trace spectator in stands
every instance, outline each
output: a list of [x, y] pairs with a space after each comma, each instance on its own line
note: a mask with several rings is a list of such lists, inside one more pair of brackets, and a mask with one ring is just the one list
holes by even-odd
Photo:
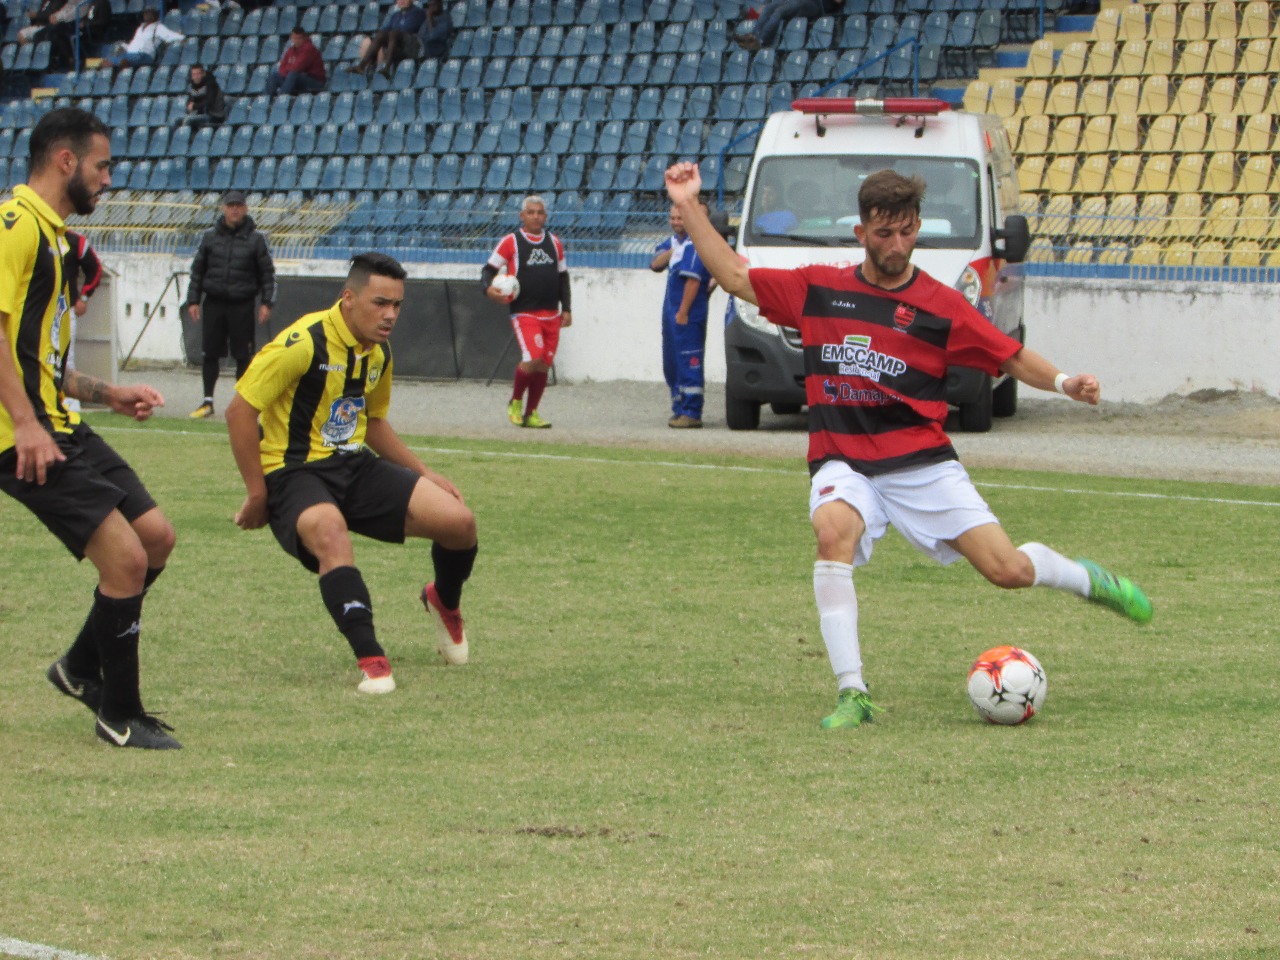
[[112, 67], [114, 73], [126, 66], [133, 67], [144, 65], [153, 65], [162, 44], [184, 40], [184, 35], [164, 25], [159, 18], [159, 13], [154, 7], [148, 6], [142, 10], [142, 21], [127, 44], [119, 45], [112, 55], [104, 58], [103, 63]]
[[826, 15], [831, 15], [840, 12], [843, 0], [768, 0], [754, 23], [754, 30], [740, 31], [734, 36], [739, 45], [750, 50], [774, 46], [781, 28], [790, 20], [797, 18], [812, 19]]
[[451, 19], [444, 9], [443, 0], [428, 0], [425, 10], [425, 21], [408, 47], [410, 51], [407, 55], [420, 59], [442, 59], [447, 57], [453, 26]]
[[[54, 24], [50, 27], [48, 36], [53, 46], [54, 60], [57, 64], [75, 70], [83, 63], [84, 52], [89, 45], [103, 40], [112, 18], [111, 0], [77, 0], [75, 15], [69, 20]], [[79, 49], [81, 56], [77, 61], [76, 32], [78, 26], [79, 32]]]
[[376, 68], [381, 70], [385, 76], [390, 77], [394, 64], [400, 60], [413, 55], [413, 50], [407, 48], [417, 46], [417, 35], [426, 20], [425, 11], [412, 0], [395, 0], [395, 4], [378, 32], [371, 39], [367, 39], [362, 43], [360, 59], [355, 66], [348, 68], [351, 72], [367, 75]]
[[270, 97], [280, 93], [291, 95], [301, 92], [318, 92], [324, 87], [326, 79], [326, 69], [320, 52], [316, 47], [305, 30], [300, 26], [295, 26], [290, 33], [289, 43], [282, 56], [277, 69], [268, 79], [266, 92]]
[[188, 97], [186, 105], [186, 114], [181, 122], [185, 125], [195, 127], [206, 125], [219, 125], [226, 119], [227, 105], [225, 96], [212, 71], [199, 64], [190, 66]]
[[34, 43], [47, 39], [52, 26], [64, 22], [70, 17], [74, 17], [75, 4], [67, 0], [44, 0], [33, 10], [28, 12], [29, 23], [18, 30], [18, 44]]

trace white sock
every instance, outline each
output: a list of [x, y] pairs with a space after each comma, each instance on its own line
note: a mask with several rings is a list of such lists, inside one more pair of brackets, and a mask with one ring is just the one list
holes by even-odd
[[1029, 542], [1017, 548], [1030, 558], [1035, 570], [1034, 585], [1050, 587], [1079, 595], [1086, 598], [1090, 597], [1090, 578], [1087, 570], [1080, 564], [1063, 556], [1050, 548], [1038, 542]]
[[857, 628], [857, 597], [852, 577], [853, 565], [839, 562], [818, 560], [814, 566], [814, 593], [820, 620], [822, 636], [840, 691], [851, 687], [865, 691]]

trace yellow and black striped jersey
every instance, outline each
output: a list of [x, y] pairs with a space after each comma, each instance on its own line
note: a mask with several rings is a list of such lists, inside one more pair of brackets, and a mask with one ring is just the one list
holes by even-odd
[[244, 400], [260, 412], [261, 434], [260, 450], [264, 473], [363, 449], [368, 417], [386, 418], [390, 403], [392, 359], [389, 345], [380, 343], [364, 354], [341, 314], [340, 302], [328, 310], [305, 315], [281, 332], [254, 358], [235, 388]]
[[[66, 409], [61, 388], [71, 337], [71, 304], [64, 274], [64, 258], [69, 251], [64, 221], [29, 186], [16, 185], [13, 198], [0, 205], [0, 313], [4, 314], [5, 342], [24, 389], [40, 422], [53, 431], [68, 433], [80, 420], [78, 412]], [[0, 405], [0, 451], [9, 449], [14, 443], [12, 418]]]

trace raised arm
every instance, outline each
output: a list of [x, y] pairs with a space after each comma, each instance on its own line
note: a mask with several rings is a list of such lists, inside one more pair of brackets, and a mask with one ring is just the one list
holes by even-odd
[[730, 294], [754, 304], [758, 303], [750, 283], [748, 269], [745, 263], [714, 227], [699, 200], [701, 178], [696, 164], [689, 162], [679, 162], [668, 168], [665, 177], [666, 189], [672, 202], [680, 211], [687, 232], [704, 264], [721, 287]]

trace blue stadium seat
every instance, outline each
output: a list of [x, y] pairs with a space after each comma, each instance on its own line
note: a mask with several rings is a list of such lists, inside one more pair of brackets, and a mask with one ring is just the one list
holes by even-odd
[[557, 122], [551, 127], [546, 148], [548, 152], [556, 155], [569, 153], [574, 133], [574, 125], [567, 121]]
[[625, 137], [620, 152], [631, 154], [639, 154], [647, 152], [652, 125], [650, 121], [637, 120], [629, 123], [626, 127]]
[[247, 157], [242, 157], [234, 161], [232, 186], [244, 190], [252, 183], [256, 171], [257, 161]]
[[781, 81], [769, 87], [768, 109], [769, 113], [789, 110], [792, 102], [795, 98], [793, 85], [787, 81]]
[[622, 82], [629, 85], [642, 86], [648, 82], [653, 69], [653, 57], [649, 54], [638, 54], [632, 56], [628, 61]]
[[678, 59], [675, 54], [668, 53], [658, 55], [653, 61], [647, 81], [640, 81], [664, 86], [673, 82]]
[[404, 142], [402, 152], [411, 156], [419, 156], [427, 151], [427, 126], [424, 121], [418, 120], [405, 125]]
[[413, 188], [424, 191], [433, 189], [435, 185], [435, 158], [429, 154], [423, 154], [413, 159], [411, 181]]
[[607, 55], [630, 55], [631, 51], [631, 26], [626, 23], [618, 23], [609, 34], [606, 51]]
[[565, 156], [561, 164], [560, 177], [556, 186], [565, 189], [580, 189], [585, 175], [586, 167], [586, 158], [580, 154], [570, 154]]
[[661, 88], [651, 86], [643, 88], [636, 102], [635, 115], [637, 119], [652, 120], [658, 119], [661, 111], [663, 92]]
[[251, 190], [268, 192], [277, 189], [277, 176], [278, 160], [274, 157], [266, 157], [259, 161], [251, 183]]
[[[225, 125], [215, 128], [212, 132], [212, 139], [206, 151], [207, 155], [214, 158], [226, 157], [231, 151], [231, 144], [234, 128]], [[193, 141], [194, 150], [198, 141]], [[208, 128], [200, 128], [202, 132]]]
[[439, 103], [439, 112], [440, 120], [446, 122], [461, 122], [463, 112], [461, 91], [455, 86], [444, 90]]
[[210, 166], [208, 156], [192, 156], [188, 165], [187, 176], [187, 181], [189, 188], [200, 193], [209, 189], [210, 177]]
[[[534, 56], [555, 58], [561, 56], [565, 36], [563, 28], [556, 26], [548, 26], [543, 31]], [[564, 53], [563, 56], [576, 56], [576, 54]]]
[[184, 159], [190, 155], [190, 149], [192, 133], [192, 128], [186, 125], [178, 125], [172, 129], [167, 149], [169, 155], [178, 158]]
[[597, 146], [597, 124], [589, 122], [572, 123], [572, 134], [569, 148], [567, 152], [590, 154], [602, 152]]
[[465, 121], [455, 126], [452, 150], [457, 153], [464, 154], [471, 153], [474, 149], [474, 145], [478, 130], [476, 122]]
[[611, 54], [604, 60], [598, 82], [604, 87], [614, 87], [624, 83], [630, 58], [625, 54]]
[[487, 191], [502, 191], [507, 189], [511, 170], [511, 156], [501, 155], [490, 158], [484, 177], [483, 188]]
[[514, 57], [509, 60], [505, 82], [508, 87], [518, 87], [528, 84], [532, 68], [532, 58], [526, 57]]
[[[127, 140], [124, 148], [118, 155], [132, 158], [146, 155], [146, 147], [149, 140], [150, 132], [149, 128], [145, 126], [137, 126], [130, 129], [127, 135]], [[115, 151], [113, 146], [113, 156]]]
[[662, 191], [664, 187], [664, 180], [665, 172], [672, 163], [671, 157], [659, 155], [650, 155], [646, 161], [641, 174], [640, 189], [647, 191]]
[[508, 190], [524, 192], [531, 188], [533, 176], [533, 158], [528, 154], [521, 154], [512, 158], [511, 167], [507, 183]]
[[659, 115], [661, 119], [677, 119], [684, 116], [686, 112], [688, 97], [688, 90], [682, 86], [671, 86], [666, 89], [663, 95]]
[[747, 82], [751, 60], [749, 51], [739, 49], [731, 52], [723, 61], [721, 79], [725, 84], [738, 84]]
[[127, 93], [133, 96], [141, 96], [148, 93], [152, 78], [153, 71], [151, 66], [143, 65], [133, 69], [128, 85]]
[[625, 122], [618, 120], [614, 120], [606, 123], [602, 126], [596, 138], [596, 147], [597, 152], [615, 154], [622, 151], [622, 142], [625, 132]]
[[534, 115], [534, 102], [532, 90], [527, 86], [520, 86], [515, 88], [513, 92], [510, 119], [526, 122], [531, 121]]
[[534, 26], [525, 28], [518, 35], [517, 39], [515, 56], [532, 58], [536, 55], [542, 39], [542, 32], [540, 27]]
[[604, 56], [608, 50], [608, 38], [604, 23], [596, 20], [589, 21], [589, 26], [584, 27], [584, 37], [582, 54], [588, 56]]
[[554, 9], [551, 0], [531, 0], [530, 21], [532, 24], [545, 26], [552, 23], [554, 18]]
[[[359, 143], [358, 152], [366, 156], [373, 156], [383, 152], [383, 136], [384, 128], [382, 124], [374, 123], [367, 126], [358, 135]], [[342, 144], [342, 138], [340, 138], [340, 149]]]
[[[109, 92], [110, 97], [127, 96], [131, 84], [134, 68], [124, 66], [113, 78]], [[29, 64], [24, 68], [15, 62], [14, 72], [23, 72], [30, 69]], [[23, 49], [29, 49], [31, 44], [24, 44]]]
[[553, 12], [552, 22], [559, 25], [568, 26], [579, 22], [577, 18], [577, 0], [555, 0]]
[[556, 188], [559, 180], [559, 157], [556, 153], [541, 153], [536, 158], [531, 189], [535, 192], [542, 193]]
[[[373, 122], [375, 109], [375, 97], [373, 91], [365, 90], [355, 93], [353, 112], [351, 118], [352, 122], [362, 125]], [[347, 122], [342, 120], [335, 117], [335, 122]]]
[[403, 153], [408, 125], [402, 121], [397, 119], [385, 125], [381, 148], [383, 152], [390, 156], [395, 156]]
[[630, 120], [634, 113], [636, 97], [635, 88], [628, 86], [615, 86], [612, 90], [609, 107], [608, 119]]
[[326, 162], [326, 158], [318, 156], [312, 156], [305, 160], [298, 179], [298, 188], [304, 191], [313, 191], [319, 188]]
[[742, 117], [747, 118], [763, 119], [768, 114], [768, 85], [761, 83], [756, 83], [747, 87], [743, 95], [742, 104]]
[[232, 185], [234, 170], [234, 161], [230, 158], [224, 157], [215, 161], [211, 170], [209, 182], [209, 189], [220, 192], [229, 189]]
[[[422, 123], [435, 124], [441, 120], [440, 104], [438, 91], [433, 88], [420, 90], [417, 107], [417, 117]], [[460, 100], [459, 102], [459, 114], [460, 112]]]
[[806, 48], [807, 32], [808, 25], [807, 21], [801, 18], [795, 18], [785, 23], [778, 41], [778, 49], [785, 53]]
[[708, 130], [705, 145], [705, 154], [709, 156], [717, 155], [726, 149], [734, 134], [734, 125], [732, 121], [722, 120], [713, 123]]
[[842, 50], [851, 50], [862, 49], [867, 46], [869, 37], [869, 29], [867, 19], [864, 14], [852, 14], [846, 17], [838, 46]]
[[439, 64], [437, 60], [430, 58], [421, 61], [417, 66], [412, 85], [415, 89], [421, 91], [429, 89], [435, 90], [438, 74]]
[[333, 123], [329, 123], [318, 127], [310, 125], [317, 130], [316, 141], [314, 149], [316, 153], [323, 155], [331, 155], [338, 152], [338, 142], [340, 129], [338, 125]]
[[681, 123], [675, 119], [668, 119], [660, 122], [654, 132], [652, 150], [657, 153], [669, 154], [675, 152]]
[[810, 63], [810, 53], [804, 49], [795, 49], [787, 53], [781, 65], [779, 75], [782, 79], [795, 82], [803, 81], [808, 74]]
[[[581, 58], [576, 75], [573, 81], [576, 85], [588, 88], [594, 88], [599, 84], [604, 62], [603, 57], [596, 55], [592, 55]], [[608, 93], [601, 88], [601, 93]]]
[[339, 17], [339, 7], [335, 4], [328, 4], [321, 8], [319, 19], [316, 32], [325, 35], [337, 32]]
[[809, 78], [824, 83], [834, 78], [839, 55], [833, 50], [824, 50], [817, 53], [810, 63], [808, 73]]
[[[382, 191], [388, 189], [389, 183], [391, 161], [388, 156], [380, 155], [368, 159], [368, 170], [364, 185], [365, 190]], [[350, 176], [350, 162], [347, 169]]]
[[805, 46], [811, 51], [817, 51], [829, 49], [834, 45], [836, 20], [832, 15], [824, 15], [813, 21], [809, 28], [809, 34]]
[[467, 90], [471, 90], [480, 86], [484, 71], [484, 61], [477, 57], [471, 57], [464, 60], [459, 74], [457, 85]]
[[347, 34], [359, 31], [359, 19], [361, 11], [359, 7], [348, 3], [340, 7], [337, 28], [337, 32]]
[[627, 155], [619, 162], [613, 185], [613, 190], [624, 191], [632, 191], [636, 189], [640, 179], [644, 162], [642, 157], [638, 155]]
[[536, 87], [546, 86], [551, 83], [553, 73], [557, 62], [553, 58], [545, 57], [539, 57], [533, 60], [528, 79], [529, 85]]
[[393, 160], [385, 157], [379, 159], [389, 161], [386, 182], [388, 187], [395, 190], [408, 190], [412, 184], [412, 158], [405, 155], [397, 155]]
[[547, 128], [545, 123], [541, 121], [531, 121], [524, 126], [522, 146], [509, 152], [518, 154], [523, 153], [534, 157], [544, 152], [547, 147]]
[[728, 22], [722, 17], [708, 20], [705, 34], [703, 40], [704, 51], [722, 53], [729, 50], [732, 44]]
[[504, 25], [495, 31], [492, 36], [490, 56], [497, 57], [511, 57], [515, 56], [517, 41], [516, 29], [509, 25]]
[[480, 127], [475, 146], [476, 152], [487, 155], [491, 155], [498, 152], [501, 123], [491, 122]]
[[245, 157], [251, 154], [254, 136], [258, 128], [247, 124], [234, 128], [228, 151], [228, 154], [234, 157]]
[[346, 188], [346, 175], [347, 159], [342, 156], [333, 156], [327, 158], [324, 163], [320, 180], [319, 189], [326, 191], [332, 191]]
[[486, 166], [486, 158], [478, 155], [468, 155], [462, 163], [458, 184], [459, 190], [472, 191], [479, 190], [483, 182]]
[[773, 48], [757, 50], [752, 56], [751, 63], [748, 73], [748, 82], [770, 82], [774, 78], [777, 60], [777, 53]]
[[269, 154], [279, 157], [294, 155], [298, 128], [291, 124], [283, 124], [277, 127], [270, 128], [271, 138], [271, 144]]
[[276, 129], [269, 126], [253, 127], [254, 132], [249, 152], [250, 156], [263, 157], [274, 154], [274, 142]]
[[675, 152], [682, 159], [695, 160], [702, 155], [707, 131], [706, 125], [700, 120], [691, 119], [685, 121], [681, 127]]
[[441, 65], [436, 80], [437, 86], [446, 90], [458, 88], [462, 67], [462, 61], [458, 58], [447, 58]]
[[463, 99], [462, 110], [463, 119], [467, 121], [480, 122], [484, 120], [487, 112], [484, 93], [483, 89], [473, 88], [468, 90]]
[[535, 116], [539, 119], [550, 123], [560, 118], [562, 98], [561, 91], [557, 88], [549, 87], [544, 89], [538, 98], [535, 110]]
[[551, 76], [550, 83], [559, 86], [571, 86], [575, 81], [578, 65], [576, 60], [561, 58], [555, 61], [555, 66]]
[[704, 120], [711, 116], [714, 95], [712, 86], [706, 85], [700, 85], [692, 88], [689, 92], [688, 100], [685, 109], [688, 117]]
[[146, 155], [154, 160], [171, 156], [170, 130], [166, 125], [154, 128], [146, 147]]
[[485, 66], [480, 85], [487, 89], [495, 89], [500, 90], [504, 86], [508, 63], [508, 58], [499, 56], [488, 58]]

